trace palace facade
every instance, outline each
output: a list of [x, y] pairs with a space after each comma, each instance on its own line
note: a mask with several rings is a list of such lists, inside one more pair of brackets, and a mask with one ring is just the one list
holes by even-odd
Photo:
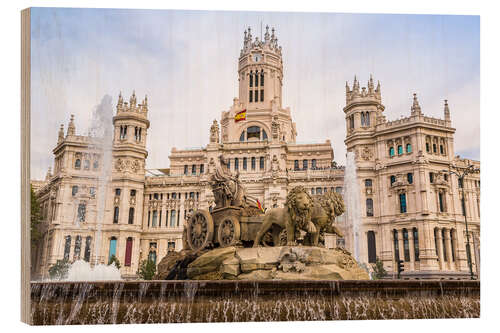
[[[239, 95], [227, 111], [222, 112], [220, 121], [214, 120], [208, 133], [208, 144], [198, 149], [171, 149], [169, 169], [145, 170], [147, 155], [146, 142], [149, 126], [147, 97], [139, 105], [134, 91], [127, 103], [120, 93], [113, 122], [114, 131], [109, 140], [77, 134], [73, 115], [65, 132], [62, 124], [54, 150], [54, 170], [49, 169], [45, 181], [32, 181], [42, 208], [41, 238], [32, 254], [32, 275], [34, 279], [47, 277], [49, 268], [61, 259], [106, 263], [113, 254], [119, 259], [123, 278], [134, 278], [141, 261], [149, 258], [157, 262], [169, 251], [183, 249], [182, 234], [185, 221], [194, 209], [210, 209], [215, 203], [208, 181], [223, 154], [232, 173], [237, 174], [249, 193], [268, 208], [283, 206], [289, 189], [302, 184], [315, 196], [331, 190], [343, 193], [345, 169], [334, 162], [334, 152], [330, 140], [312, 144], [296, 143], [297, 128], [290, 109], [282, 106], [283, 64], [282, 53], [274, 31], [267, 28], [263, 39], [253, 38], [250, 28], [246, 31], [238, 62]], [[360, 262], [371, 263], [380, 258], [389, 272], [393, 272], [397, 257], [405, 261], [405, 275], [411, 278], [464, 277], [468, 271], [465, 250], [464, 218], [461, 210], [459, 185], [456, 177], [443, 172], [451, 165], [466, 167], [470, 163], [479, 166], [479, 162], [454, 157], [453, 136], [449, 107], [445, 104], [445, 120], [423, 116], [415, 95], [410, 117], [390, 122], [384, 118], [380, 84], [375, 88], [371, 77], [366, 88], [361, 89], [356, 78], [351, 89], [346, 86], [346, 149], [355, 153], [363, 209], [360, 239]], [[479, 262], [479, 174], [468, 176], [464, 184], [469, 230], [474, 246], [473, 263]], [[340, 227], [348, 228], [345, 219], [341, 216], [338, 220]], [[342, 244], [342, 239], [328, 243], [328, 247]], [[346, 248], [352, 247], [352, 241], [345, 239]]]

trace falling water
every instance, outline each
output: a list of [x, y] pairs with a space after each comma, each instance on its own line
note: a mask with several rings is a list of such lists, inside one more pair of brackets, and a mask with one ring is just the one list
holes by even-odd
[[89, 130], [89, 135], [91, 139], [91, 144], [95, 150], [100, 154], [100, 172], [97, 181], [97, 191], [96, 196], [97, 200], [96, 229], [94, 248], [95, 265], [99, 265], [102, 231], [102, 226], [106, 205], [107, 190], [109, 182], [111, 178], [112, 166], [113, 129], [112, 124], [113, 110], [111, 102], [111, 96], [105, 95], [102, 99], [99, 105], [97, 105], [94, 111]]
[[344, 180], [345, 193], [344, 196], [346, 207], [346, 222], [351, 239], [352, 239], [351, 250], [355, 259], [359, 262], [359, 232], [361, 220], [361, 212], [359, 183], [357, 177], [355, 158], [355, 154], [352, 152], [348, 152], [347, 157]]
[[82, 260], [78, 260], [73, 263], [69, 268], [67, 278], [66, 276], [65, 281], [100, 281], [121, 280], [121, 275], [119, 270], [114, 264], [110, 265], [106, 265], [100, 264], [93, 267], [87, 262]]

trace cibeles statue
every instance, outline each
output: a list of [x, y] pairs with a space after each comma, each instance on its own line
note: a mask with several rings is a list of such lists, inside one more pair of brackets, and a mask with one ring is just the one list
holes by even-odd
[[214, 196], [214, 200], [217, 208], [232, 206], [245, 208], [252, 207], [258, 209], [257, 199], [247, 195], [245, 187], [241, 183], [238, 172], [234, 176], [229, 169], [227, 160], [221, 154], [219, 157], [219, 164], [215, 166], [215, 171], [211, 177], [210, 182]]

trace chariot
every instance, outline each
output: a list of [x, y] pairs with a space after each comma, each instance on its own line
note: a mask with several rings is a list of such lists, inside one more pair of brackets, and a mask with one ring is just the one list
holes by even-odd
[[262, 223], [264, 216], [265, 215], [253, 207], [248, 207], [226, 206], [227, 207], [216, 208], [211, 211], [200, 209], [194, 212], [187, 222], [186, 231], [186, 240], [189, 247], [193, 250], [200, 250], [209, 247], [225, 247], [253, 241]]

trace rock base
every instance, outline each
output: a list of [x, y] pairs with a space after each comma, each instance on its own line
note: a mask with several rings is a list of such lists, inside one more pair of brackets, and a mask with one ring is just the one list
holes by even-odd
[[248, 248], [230, 247], [214, 249], [203, 254], [187, 265], [186, 275], [188, 279], [197, 280], [328, 280], [370, 280], [369, 275], [363, 268], [359, 266], [350, 253], [342, 249], [327, 249], [319, 247], [299, 246], [284, 246], [280, 247], [270, 247]]

